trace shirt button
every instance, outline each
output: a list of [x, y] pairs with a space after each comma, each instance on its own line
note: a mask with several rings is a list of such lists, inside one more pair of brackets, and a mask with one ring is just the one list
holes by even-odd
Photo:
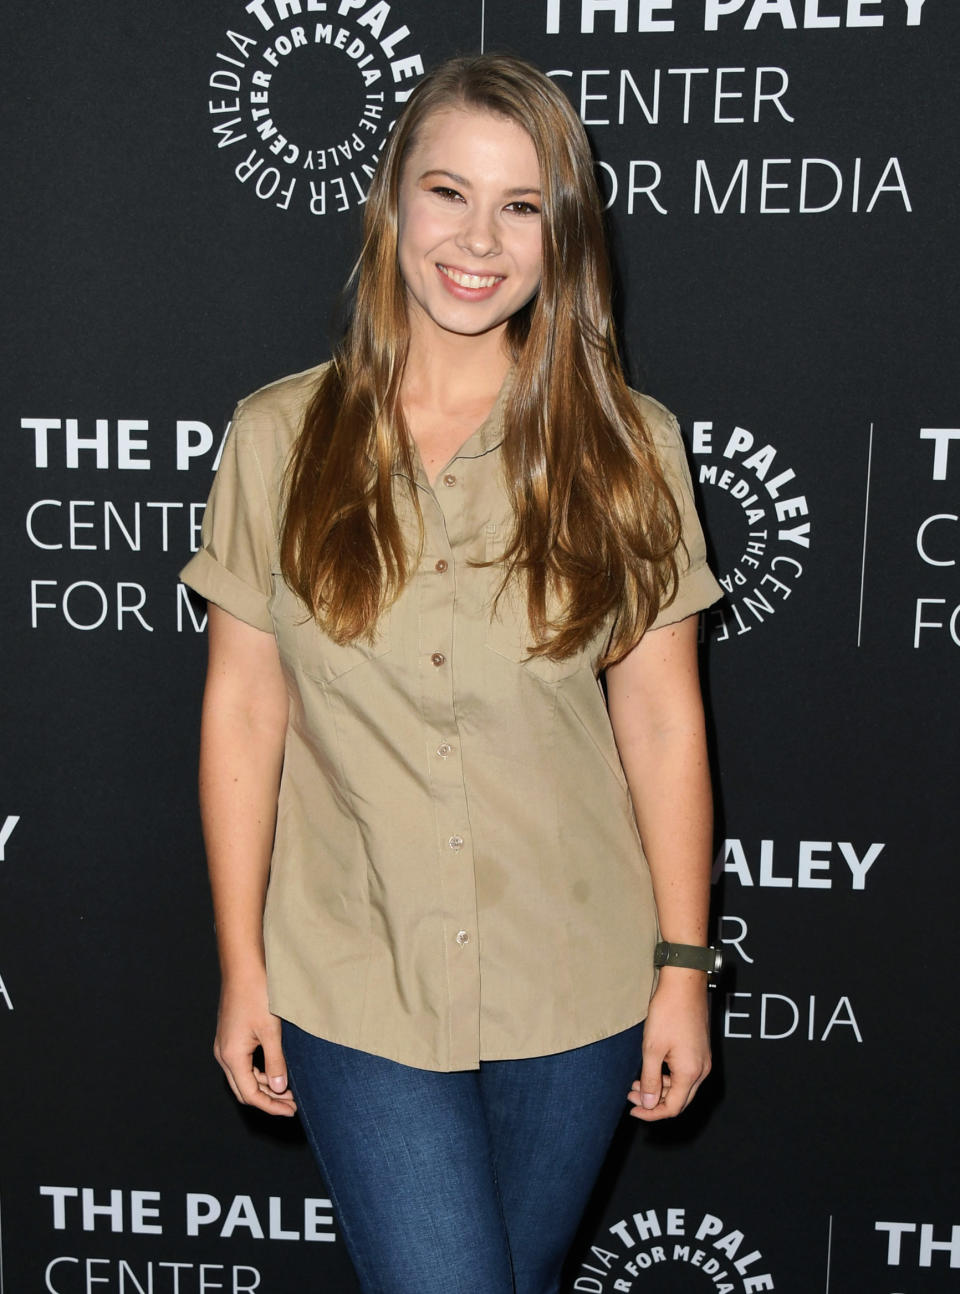
[[452, 752], [452, 746], [445, 742], [439, 745], [436, 752], [439, 757], [446, 759]]
[[456, 484], [457, 478], [454, 474], [448, 473], [442, 478], [444, 486], [450, 487]]
[[454, 835], [449, 838], [448, 844], [451, 849], [458, 852], [464, 846], [464, 839], [458, 835]]
[[468, 932], [464, 930], [460, 930], [456, 936], [456, 941], [462, 948], [469, 940], [469, 936]]
[[442, 666], [445, 662], [445, 654], [438, 652], [436, 652], [431, 655], [432, 664], [436, 667]]
[[448, 564], [446, 560], [441, 558], [435, 564], [435, 570], [439, 573], [444, 573], [448, 568]]

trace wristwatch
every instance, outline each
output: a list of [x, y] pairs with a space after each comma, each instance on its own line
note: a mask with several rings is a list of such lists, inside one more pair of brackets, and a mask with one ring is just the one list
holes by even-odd
[[654, 948], [654, 966], [658, 968], [672, 966], [699, 970], [712, 974], [719, 972], [723, 964], [723, 950], [714, 946], [699, 946], [661, 941]]

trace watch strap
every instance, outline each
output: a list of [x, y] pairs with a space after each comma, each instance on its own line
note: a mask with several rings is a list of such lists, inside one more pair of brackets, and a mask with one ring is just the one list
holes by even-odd
[[720, 971], [723, 961], [722, 949], [712, 946], [703, 946], [683, 944], [661, 941], [656, 946], [654, 952], [654, 966], [658, 968], [670, 966], [699, 970], [712, 974]]

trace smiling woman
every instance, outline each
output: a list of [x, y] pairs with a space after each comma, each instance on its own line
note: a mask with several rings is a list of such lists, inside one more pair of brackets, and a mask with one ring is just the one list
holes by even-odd
[[425, 124], [404, 165], [400, 187], [398, 260], [408, 295], [410, 329], [418, 347], [433, 345], [435, 328], [457, 334], [475, 335], [504, 327], [511, 316], [528, 304], [539, 286], [541, 267], [540, 177], [538, 160], [531, 137], [514, 121], [483, 112], [454, 110], [436, 112]]
[[578, 118], [558, 88], [528, 63], [489, 55], [446, 63], [417, 88], [391, 134], [369, 193], [352, 319], [332, 362], [266, 387], [239, 406], [205, 515], [203, 543], [183, 579], [210, 600], [210, 653], [201, 742], [201, 801], [223, 976], [215, 1053], [237, 1098], [272, 1114], [299, 1114], [326, 1180], [363, 1290], [383, 1294], [556, 1294], [563, 1260], [622, 1111], [649, 1121], [679, 1114], [709, 1071], [704, 949], [711, 854], [710, 797], [696, 659], [696, 613], [721, 594], [709, 571], [675, 419], [625, 385], [611, 324], [610, 279], [590, 149]]

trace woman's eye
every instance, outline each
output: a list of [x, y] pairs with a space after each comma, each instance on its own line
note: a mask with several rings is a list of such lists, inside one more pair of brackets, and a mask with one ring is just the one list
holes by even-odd
[[444, 186], [434, 186], [431, 191], [447, 201], [457, 201], [461, 199], [461, 195], [454, 189]]
[[508, 205], [507, 209], [516, 213], [524, 215], [530, 214], [535, 215], [540, 215], [540, 208], [530, 202], [524, 201], [516, 201]]

